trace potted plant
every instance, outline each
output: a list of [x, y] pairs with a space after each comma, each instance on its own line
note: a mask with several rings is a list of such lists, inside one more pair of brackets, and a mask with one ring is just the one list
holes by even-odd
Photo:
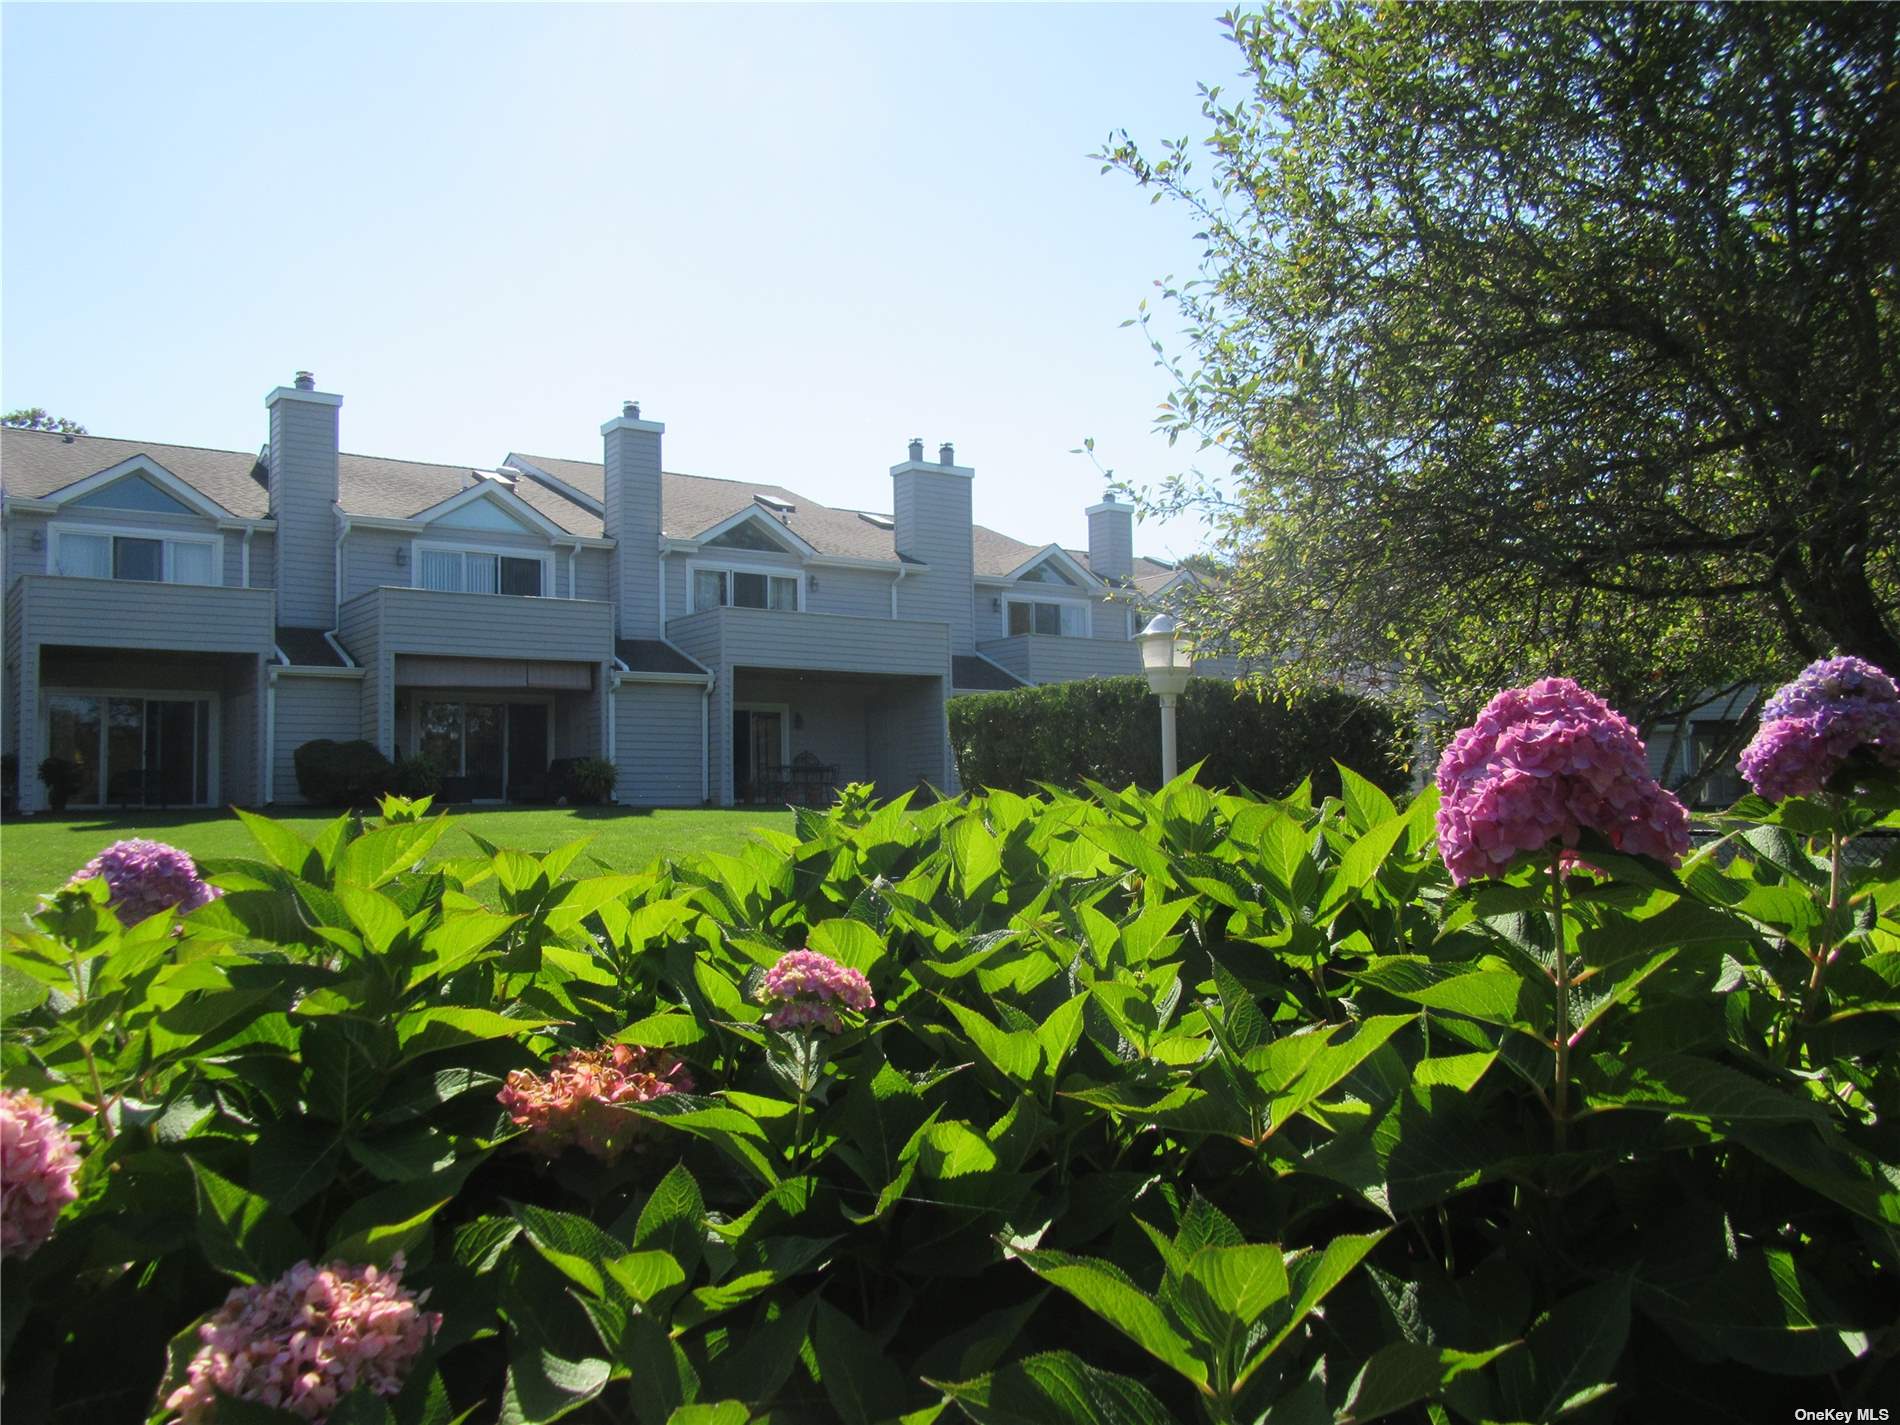
[[45, 759], [38, 766], [38, 777], [47, 789], [50, 809], [56, 813], [66, 810], [71, 795], [79, 788], [81, 777], [79, 766], [69, 759], [53, 756]]
[[606, 801], [617, 781], [617, 767], [606, 759], [591, 757], [575, 760], [568, 772], [568, 783], [571, 800], [579, 805], [597, 805]]

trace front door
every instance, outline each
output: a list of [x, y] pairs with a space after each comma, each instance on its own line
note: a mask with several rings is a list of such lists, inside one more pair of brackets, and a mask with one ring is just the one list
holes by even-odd
[[742, 802], [779, 801], [784, 795], [782, 784], [786, 775], [783, 765], [784, 712], [778, 708], [740, 707], [734, 709], [733, 742], [733, 774], [735, 799]]
[[543, 704], [512, 704], [508, 711], [507, 750], [508, 785], [510, 798], [539, 799], [548, 763], [548, 707]]

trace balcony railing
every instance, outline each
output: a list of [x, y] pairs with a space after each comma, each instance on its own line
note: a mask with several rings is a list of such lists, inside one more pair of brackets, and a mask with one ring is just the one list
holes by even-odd
[[36, 643], [196, 652], [270, 654], [273, 645], [275, 598], [273, 589], [178, 584], [146, 581], [35, 574], [20, 576], [11, 595], [19, 601], [23, 637]]

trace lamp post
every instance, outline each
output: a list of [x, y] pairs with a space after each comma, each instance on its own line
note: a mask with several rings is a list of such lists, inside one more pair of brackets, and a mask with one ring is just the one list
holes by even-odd
[[1178, 696], [1185, 690], [1192, 671], [1192, 641], [1179, 635], [1176, 620], [1164, 612], [1151, 620], [1138, 636], [1144, 673], [1161, 706], [1162, 774], [1164, 784], [1173, 780], [1178, 773], [1178, 756], [1175, 713]]

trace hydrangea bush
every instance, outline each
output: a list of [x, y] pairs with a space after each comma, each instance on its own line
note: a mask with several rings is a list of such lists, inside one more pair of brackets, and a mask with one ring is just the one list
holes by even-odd
[[74, 1175], [78, 1165], [78, 1154], [72, 1136], [48, 1108], [27, 1091], [0, 1092], [0, 1256], [28, 1257], [51, 1237], [61, 1210], [75, 1199]]
[[409, 1368], [441, 1325], [441, 1314], [422, 1310], [428, 1292], [417, 1294], [402, 1287], [403, 1257], [398, 1251], [385, 1269], [340, 1262], [320, 1267], [301, 1261], [274, 1282], [236, 1288], [197, 1332], [201, 1345], [186, 1367], [186, 1381], [166, 1398], [165, 1409], [177, 1412], [181, 1425], [206, 1425], [217, 1420], [220, 1396], [282, 1410], [303, 1420], [319, 1421], [360, 1385], [379, 1398], [398, 1395]]
[[1739, 757], [1740, 771], [1758, 794], [1771, 800], [1815, 796], [1860, 752], [1888, 768], [1900, 767], [1900, 692], [1886, 672], [1856, 657], [1838, 657], [1814, 662], [1764, 704], [1758, 732]]
[[875, 1008], [875, 1000], [865, 975], [820, 953], [806, 949], [785, 953], [763, 977], [759, 998], [769, 1008], [762, 1022], [769, 1028], [784, 1030], [808, 1027], [821, 1028], [834, 1035], [844, 1030], [838, 1008], [863, 1013]]
[[222, 892], [202, 879], [192, 858], [183, 851], [161, 842], [144, 839], [127, 839], [112, 844], [86, 864], [74, 877], [74, 881], [103, 877], [110, 889], [110, 904], [125, 924], [134, 925], [164, 910], [175, 908], [181, 914], [195, 910], [215, 899]]
[[[718, 853], [626, 869], [590, 864], [581, 841], [540, 854], [479, 843], [417, 802], [303, 835], [250, 816], [257, 854], [198, 868], [221, 894], [175, 922], [122, 920], [108, 876], [61, 889], [5, 945], [11, 980], [0, 1079], [71, 1126], [58, 1219], [0, 1273], [7, 1417], [49, 1422], [582, 1420], [612, 1425], [767, 1422], [1521, 1422], [1790, 1418], [1797, 1407], [1871, 1408], [1895, 1397], [1900, 1158], [1887, 1113], [1900, 1091], [1900, 894], [1892, 857], [1830, 857], [1832, 824], [1800, 800], [1742, 805], [1685, 855], [1678, 813], [1646, 785], [1628, 726], [1580, 689], [1545, 683], [1500, 697], [1426, 792], [1404, 804], [1342, 767], [1337, 796], [1264, 799], [1197, 786], [852, 805]], [[1900, 829], [1900, 814], [1835, 791], [1847, 832]]]
[[554, 1055], [544, 1076], [523, 1068], [510, 1071], [498, 1098], [514, 1126], [525, 1130], [525, 1144], [540, 1155], [552, 1157], [571, 1146], [602, 1160], [612, 1160], [629, 1146], [644, 1123], [624, 1109], [671, 1093], [690, 1092], [694, 1084], [683, 1063], [667, 1054], [616, 1043], [591, 1050], [573, 1050]]
[[1566, 678], [1546, 678], [1523, 688], [1505, 689], [1488, 703], [1473, 725], [1458, 732], [1444, 751], [1437, 769], [1439, 847], [1455, 884], [1500, 872], [1522, 855], [1556, 846], [1575, 848], [1584, 830], [1597, 832], [1616, 849], [1675, 862], [1689, 849], [1689, 818], [1685, 809], [1649, 772], [1645, 748], [1634, 726], [1595, 695]]

